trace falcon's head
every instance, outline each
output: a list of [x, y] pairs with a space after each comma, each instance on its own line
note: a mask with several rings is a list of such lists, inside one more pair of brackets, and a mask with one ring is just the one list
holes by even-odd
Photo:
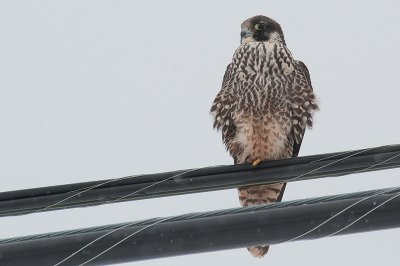
[[275, 42], [280, 42], [285, 44], [284, 36], [280, 24], [274, 20], [268, 17], [259, 15], [260, 16], [255, 16], [248, 19], [244, 21], [241, 25], [241, 43], [244, 44], [248, 42], [264, 42], [268, 41]]

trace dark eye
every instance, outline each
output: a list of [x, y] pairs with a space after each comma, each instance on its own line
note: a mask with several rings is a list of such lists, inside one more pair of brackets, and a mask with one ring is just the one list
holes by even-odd
[[258, 30], [265, 30], [266, 28], [266, 24], [264, 23], [259, 23], [255, 25], [255, 29]]

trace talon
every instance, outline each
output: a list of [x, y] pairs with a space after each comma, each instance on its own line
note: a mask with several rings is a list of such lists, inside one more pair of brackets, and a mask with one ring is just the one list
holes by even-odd
[[254, 167], [258, 165], [258, 164], [262, 162], [262, 160], [261, 159], [257, 159], [252, 163], [252, 167]]

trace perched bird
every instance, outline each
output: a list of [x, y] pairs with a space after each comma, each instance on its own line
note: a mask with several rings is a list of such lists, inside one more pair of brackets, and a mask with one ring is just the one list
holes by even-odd
[[[221, 131], [223, 142], [233, 158], [235, 164], [251, 163], [255, 166], [262, 161], [283, 159], [297, 156], [300, 148], [306, 127], [312, 128], [313, 122], [313, 112], [319, 109], [312, 87], [308, 69], [303, 62], [295, 60], [286, 46], [284, 36], [280, 25], [272, 19], [264, 16], [255, 16], [244, 21], [241, 25], [241, 43], [234, 53], [231, 63], [227, 67], [223, 80], [222, 87], [212, 104], [211, 113], [214, 118], [214, 127]], [[242, 206], [249, 206], [281, 201], [287, 183], [278, 183], [267, 185], [258, 185], [238, 188], [239, 199]], [[251, 254], [256, 257], [263, 257], [268, 251], [269, 245], [248, 247]]]

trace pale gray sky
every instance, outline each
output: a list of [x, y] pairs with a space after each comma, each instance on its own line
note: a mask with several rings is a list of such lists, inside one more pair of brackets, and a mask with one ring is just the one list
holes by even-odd
[[[11, 1], [0, 1], [0, 165], [1, 191], [120, 177], [129, 175], [233, 163], [221, 142], [220, 134], [213, 131], [209, 107], [220, 87], [224, 71], [239, 43], [241, 21], [259, 13], [273, 18], [282, 24], [288, 46], [295, 58], [304, 61], [310, 70], [314, 89], [320, 101], [321, 110], [316, 116], [314, 129], [306, 133], [300, 155], [314, 154], [376, 146], [399, 142], [400, 88], [398, 84], [400, 51], [399, 14], [400, 5], [396, 1], [196, 1]], [[306, 265], [310, 266], [363, 265], [387, 265], [397, 263], [400, 229], [312, 241], [303, 241], [273, 246], [265, 259], [255, 259], [242, 249], [139, 262], [134, 265]], [[0, 219], [0, 238], [136, 220], [140, 219], [239, 206], [235, 190], [132, 202], [89, 208], [52, 212]], [[325, 180], [290, 183], [284, 196], [285, 200], [387, 187], [398, 186], [400, 169]]]

